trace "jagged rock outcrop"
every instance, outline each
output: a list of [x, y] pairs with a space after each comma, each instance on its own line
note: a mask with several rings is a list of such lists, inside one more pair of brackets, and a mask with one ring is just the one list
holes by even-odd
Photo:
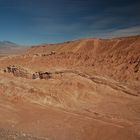
[[50, 79], [51, 77], [51, 73], [47, 72], [43, 72], [39, 71], [41, 72], [36, 72], [32, 74], [32, 79], [39, 79], [37, 78], [42, 79]]
[[32, 78], [32, 72], [20, 66], [11, 65], [13, 66], [9, 66], [3, 69], [0, 70], [6, 73], [11, 73], [15, 76], [17, 77], [21, 77], [29, 79]]
[[41, 72], [43, 71], [35, 72], [31, 72], [31, 71], [20, 66], [17, 66], [14, 65], [10, 66], [5, 67], [7, 68], [2, 68], [1, 67], [0, 72], [8, 73], [12, 73], [14, 76], [19, 77], [30, 79], [50, 79], [51, 77], [51, 73], [49, 72]]
[[51, 51], [50, 53], [38, 53], [34, 54], [34, 56], [38, 56], [43, 57], [53, 55], [57, 54], [56, 53], [55, 51]]

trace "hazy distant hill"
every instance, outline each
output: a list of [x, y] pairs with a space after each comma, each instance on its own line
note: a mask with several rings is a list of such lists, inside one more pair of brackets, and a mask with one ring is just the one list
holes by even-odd
[[8, 41], [0, 41], [0, 54], [12, 54], [21, 53], [25, 48], [22, 46], [12, 42]]
[[9, 41], [0, 41], [0, 48], [1, 46], [4, 47], [5, 46], [14, 47], [19, 46], [17, 44]]

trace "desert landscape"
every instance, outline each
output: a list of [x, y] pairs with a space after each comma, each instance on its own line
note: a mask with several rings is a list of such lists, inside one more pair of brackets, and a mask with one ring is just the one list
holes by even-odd
[[122, 37], [106, 39], [96, 38], [90, 38], [68, 41], [63, 43], [49, 44], [35, 45], [24, 50], [16, 52], [3, 54], [4, 50], [0, 52], [0, 133], [0, 140], [139, 140], [140, 138], [140, 35], [135, 36]]

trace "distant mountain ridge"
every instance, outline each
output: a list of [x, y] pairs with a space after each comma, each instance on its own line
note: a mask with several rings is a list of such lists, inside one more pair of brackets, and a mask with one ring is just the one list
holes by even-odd
[[0, 54], [16, 54], [22, 52], [25, 48], [23, 46], [10, 41], [0, 41]]
[[16, 47], [21, 46], [13, 42], [9, 41], [0, 41], [0, 47]]

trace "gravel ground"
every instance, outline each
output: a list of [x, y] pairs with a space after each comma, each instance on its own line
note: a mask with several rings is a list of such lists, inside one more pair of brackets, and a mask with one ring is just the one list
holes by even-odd
[[14, 131], [6, 129], [0, 128], [0, 140], [50, 140], [48, 138], [38, 137], [33, 136], [30, 134], [26, 134], [28, 133]]

